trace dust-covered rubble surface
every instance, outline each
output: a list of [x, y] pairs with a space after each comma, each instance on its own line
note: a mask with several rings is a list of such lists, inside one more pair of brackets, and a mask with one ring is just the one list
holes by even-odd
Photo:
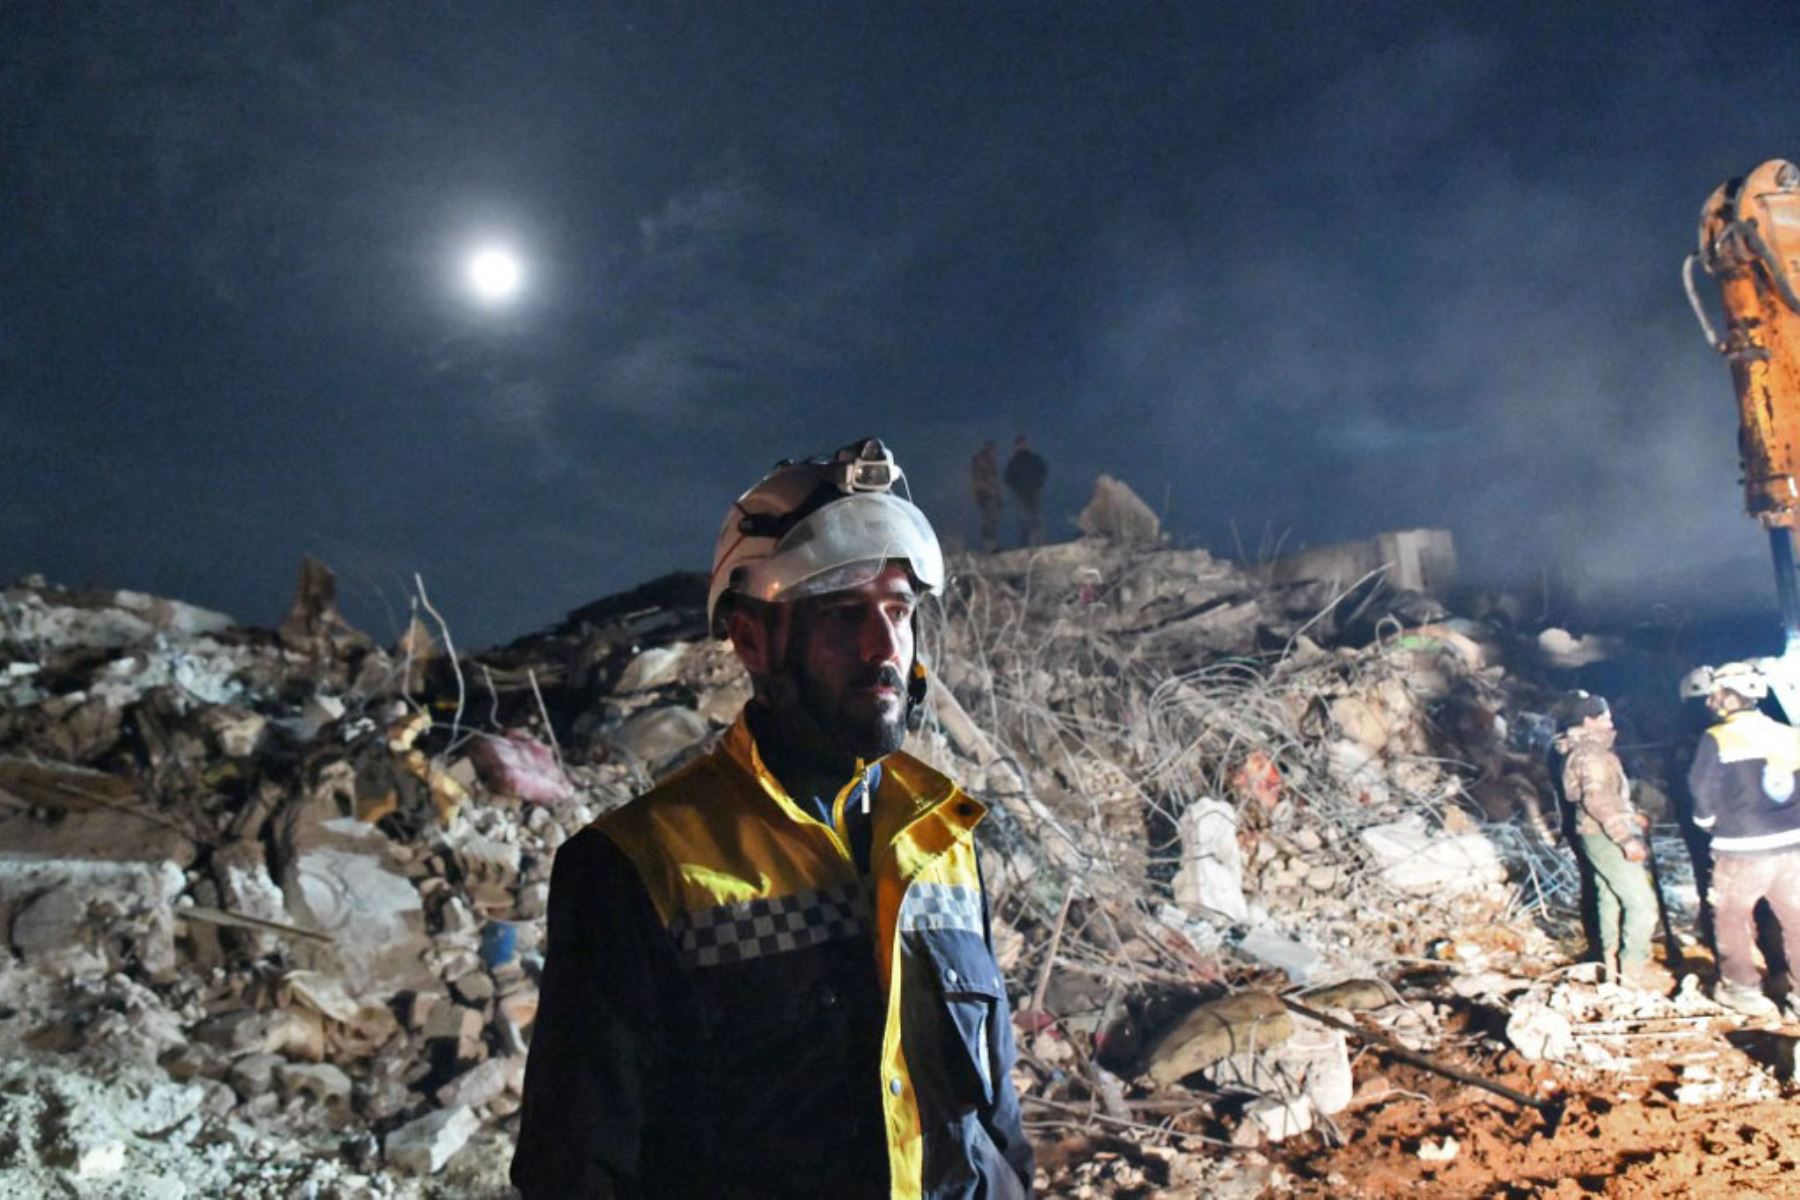
[[[1705, 955], [1678, 941], [1685, 981], [1667, 997], [1626, 991], [1569, 962], [1579, 949], [1578, 876], [1547, 799], [1539, 715], [1568, 680], [1570, 634], [1536, 628], [1499, 597], [1457, 617], [1438, 598], [1368, 580], [1295, 580], [1154, 541], [1099, 538], [960, 560], [923, 633], [935, 679], [929, 718], [913, 744], [991, 807], [980, 837], [1022, 1053], [1016, 1072], [1047, 1195], [1492, 1193], [1477, 1183], [1554, 1196], [1565, 1182], [1521, 1168], [1581, 1127], [1639, 1107], [1710, 1129], [1728, 1109], [1777, 1105], [1792, 1084], [1792, 1041], [1779, 1029], [1739, 1029], [1704, 997]], [[329, 569], [309, 560], [279, 628], [260, 630], [171, 599], [21, 581], [0, 599], [0, 1196], [504, 1196], [536, 1000], [550, 865], [560, 842], [709, 745], [750, 695], [730, 649], [705, 637], [703, 579], [675, 574], [579, 610], [555, 628], [473, 655], [454, 648], [454, 598], [414, 594], [408, 626], [383, 646], [342, 617]], [[1657, 757], [1629, 761], [1651, 813], [1674, 927], [1691, 929], [1695, 888]], [[1617, 1154], [1584, 1168], [1600, 1188], [1648, 1168], [1621, 1121]], [[1405, 1060], [1408, 1051], [1506, 1085], [1545, 1106], [1523, 1105]], [[1766, 1160], [1739, 1153], [1748, 1180]]]

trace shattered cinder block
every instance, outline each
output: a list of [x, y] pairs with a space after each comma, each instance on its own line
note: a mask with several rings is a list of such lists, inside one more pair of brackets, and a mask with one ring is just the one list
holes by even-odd
[[303, 1097], [329, 1114], [347, 1115], [349, 1111], [352, 1085], [348, 1076], [340, 1068], [328, 1063], [305, 1064], [283, 1063], [274, 1068], [273, 1075], [277, 1089], [284, 1098]]

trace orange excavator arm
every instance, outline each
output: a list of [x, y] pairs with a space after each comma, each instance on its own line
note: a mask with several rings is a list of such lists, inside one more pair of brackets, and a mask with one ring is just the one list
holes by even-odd
[[[1800, 527], [1800, 166], [1777, 158], [1719, 186], [1707, 200], [1701, 215], [1698, 252], [1688, 258], [1683, 270], [1689, 298], [1709, 342], [1727, 360], [1735, 387], [1740, 421], [1739, 442], [1747, 511], [1769, 531], [1784, 626], [1790, 648], [1800, 647], [1800, 581], [1796, 578], [1794, 535]], [[1694, 286], [1693, 269], [1696, 262], [1718, 281], [1724, 312], [1723, 337], [1713, 328]]]

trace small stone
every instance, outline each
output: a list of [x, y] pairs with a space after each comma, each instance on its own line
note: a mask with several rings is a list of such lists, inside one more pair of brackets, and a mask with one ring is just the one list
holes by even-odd
[[253, 1053], [240, 1058], [232, 1065], [226, 1080], [241, 1099], [248, 1101], [271, 1091], [275, 1068], [286, 1062], [280, 1055], [266, 1053]]
[[519, 890], [514, 904], [513, 915], [517, 920], [533, 920], [541, 917], [546, 913], [549, 891], [549, 885], [543, 881], [523, 885]]
[[493, 979], [485, 971], [476, 971], [453, 982], [452, 988], [463, 1001], [473, 1006], [482, 1006], [493, 997], [495, 990]]
[[407, 993], [401, 998], [401, 1014], [407, 1030], [416, 1033], [424, 1031], [435, 1008], [447, 1000], [441, 993], [421, 990]]
[[425, 1034], [428, 1039], [462, 1039], [478, 1037], [483, 1024], [481, 1014], [476, 1010], [459, 1005], [446, 1003], [438, 1005], [432, 1009], [425, 1026]]
[[502, 996], [498, 1006], [500, 1014], [523, 1030], [534, 1022], [539, 1007], [539, 994], [537, 988], [527, 984], [518, 989]]
[[443, 934], [450, 936], [473, 934], [479, 928], [479, 923], [467, 905], [460, 897], [453, 896], [443, 904], [439, 914], [440, 927]]
[[437, 1111], [401, 1127], [386, 1136], [385, 1159], [394, 1168], [416, 1174], [433, 1174], [440, 1170], [467, 1142], [480, 1125], [480, 1121], [468, 1106]]

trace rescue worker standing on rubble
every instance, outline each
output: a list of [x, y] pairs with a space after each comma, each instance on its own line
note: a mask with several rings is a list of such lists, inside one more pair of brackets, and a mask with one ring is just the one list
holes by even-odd
[[927, 676], [917, 654], [917, 605], [946, 579], [939, 545], [925, 515], [893, 488], [903, 476], [881, 442], [869, 438], [822, 460], [781, 464], [730, 507], [715, 549], [707, 614], [714, 634], [728, 636], [753, 681], [753, 698], [713, 751], [569, 840], [556, 856], [550, 896], [547, 955], [512, 1176], [526, 1200], [569, 1197], [1015, 1197], [1029, 1195], [1033, 1161], [1010, 1076], [1015, 1054], [1003, 978], [996, 964], [973, 833], [985, 809], [899, 746], [920, 717]]
[[1013, 495], [1019, 511], [1021, 541], [1024, 546], [1037, 546], [1044, 540], [1045, 528], [1041, 510], [1042, 495], [1048, 477], [1048, 467], [1044, 459], [1030, 448], [1026, 436], [1018, 435], [1004, 473], [1004, 482]]
[[1757, 704], [1769, 693], [1769, 679], [1755, 664], [1738, 662], [1696, 669], [1681, 682], [1683, 698], [1702, 698], [1717, 721], [1704, 733], [1688, 776], [1695, 826], [1710, 835], [1713, 864], [1710, 892], [1720, 974], [1715, 1000], [1749, 1017], [1775, 1016], [1777, 1009], [1764, 991], [1756, 959], [1754, 909], [1765, 899], [1780, 925], [1788, 968], [1788, 1005], [1791, 1013], [1800, 1007], [1800, 806], [1795, 803], [1796, 770], [1800, 768], [1800, 731], [1761, 712]]
[[1617, 735], [1609, 705], [1604, 698], [1581, 690], [1564, 695], [1554, 710], [1557, 731], [1553, 746], [1559, 760], [1558, 780], [1564, 801], [1572, 812], [1580, 856], [1590, 871], [1596, 902], [1601, 961], [1608, 975], [1629, 986], [1653, 990], [1671, 989], [1675, 980], [1652, 961], [1652, 940], [1659, 913], [1656, 891], [1647, 869], [1649, 820], [1631, 802], [1629, 780], [1614, 747]]
[[1000, 526], [1004, 508], [1004, 497], [996, 442], [990, 439], [984, 443], [971, 461], [971, 490], [980, 515], [980, 543], [984, 553], [995, 553], [999, 547]]

